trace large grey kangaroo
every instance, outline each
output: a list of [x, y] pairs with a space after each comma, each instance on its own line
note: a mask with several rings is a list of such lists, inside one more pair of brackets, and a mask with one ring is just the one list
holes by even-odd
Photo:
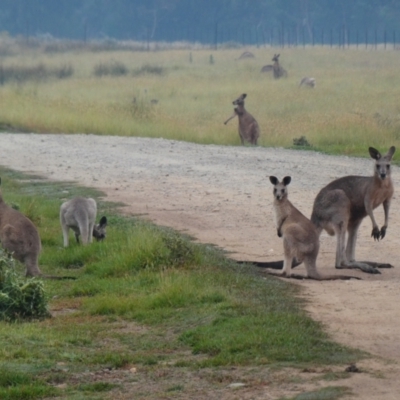
[[[358, 229], [363, 219], [368, 215], [372, 223], [372, 236], [376, 241], [384, 238], [387, 230], [390, 204], [394, 191], [390, 168], [392, 157], [396, 149], [393, 145], [383, 157], [377, 149], [369, 147], [370, 156], [375, 160], [374, 175], [370, 177], [356, 176], [348, 176], [340, 178], [330, 183], [319, 192], [314, 202], [311, 220], [319, 234], [325, 229], [330, 235], [337, 235], [337, 243], [335, 267], [339, 269], [346, 268], [352, 269], [356, 268], [369, 273], [380, 273], [377, 268], [390, 268], [391, 264], [376, 263], [365, 261], [359, 262], [355, 261], [355, 249]], [[383, 204], [385, 222], [383, 226], [379, 229], [372, 210]], [[345, 248], [346, 230], [348, 234], [347, 246]]]
[[[324, 229], [331, 235], [337, 235], [335, 269], [359, 269], [368, 273], [380, 274], [379, 268], [392, 268], [391, 264], [366, 261], [355, 261], [355, 249], [358, 229], [363, 219], [368, 215], [372, 223], [372, 236], [376, 241], [385, 237], [388, 224], [390, 203], [394, 192], [390, 167], [392, 158], [396, 147], [392, 146], [384, 156], [375, 148], [369, 147], [370, 156], [375, 160], [373, 177], [357, 176], [346, 176], [333, 181], [323, 188], [315, 198], [312, 212], [311, 221], [320, 235]], [[379, 229], [372, 211], [382, 203], [385, 217], [384, 225]], [[266, 262], [246, 261], [259, 267], [279, 269], [283, 268], [284, 262], [280, 261]], [[300, 264], [298, 260], [293, 260], [293, 267]], [[348, 233], [347, 246], [346, 245], [346, 232]]]
[[[270, 180], [274, 187], [273, 191], [274, 199], [274, 207], [276, 216], [277, 232], [278, 236], [283, 238], [284, 256], [283, 269], [281, 274], [273, 274], [279, 276], [297, 278], [303, 279], [306, 278], [318, 280], [327, 280], [350, 279], [355, 277], [340, 275], [322, 275], [317, 271], [316, 262], [319, 251], [319, 234], [311, 221], [307, 218], [289, 201], [288, 196], [287, 187], [291, 181], [291, 176], [285, 176], [281, 183], [275, 176], [270, 176]], [[307, 273], [307, 276], [292, 274], [292, 265], [295, 258], [299, 263], [304, 262]]]
[[260, 129], [258, 124], [255, 118], [245, 109], [244, 104], [244, 100], [247, 96], [247, 94], [243, 94], [231, 103], [238, 106], [234, 108], [234, 112], [232, 116], [227, 119], [224, 123], [225, 125], [232, 119], [237, 115], [239, 120], [239, 134], [241, 142], [243, 146], [245, 141], [246, 141], [253, 145], [257, 145], [257, 142], [260, 135]]
[[[26, 266], [26, 277], [38, 277], [48, 279], [75, 279], [74, 277], [66, 276], [62, 276], [44, 275], [40, 270], [38, 264], [39, 257], [41, 250], [41, 240], [36, 226], [25, 215], [9, 206], [4, 201], [0, 191], [0, 239], [2, 246], [7, 252], [11, 253], [14, 258]], [[0, 184], [1, 186], [1, 177]]]
[[77, 243], [79, 243], [79, 237], [82, 236], [82, 241], [84, 245], [91, 243], [94, 236], [99, 241], [103, 240], [106, 236], [107, 217], [103, 216], [100, 220], [99, 224], [95, 224], [97, 212], [97, 205], [95, 200], [91, 198], [76, 197], [62, 204], [60, 208], [60, 220], [62, 228], [64, 243], [64, 247], [68, 247], [69, 243], [69, 227], [74, 231]]

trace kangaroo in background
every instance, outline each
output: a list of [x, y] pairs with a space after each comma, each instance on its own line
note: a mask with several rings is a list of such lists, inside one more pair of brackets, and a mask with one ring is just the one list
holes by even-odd
[[103, 216], [100, 220], [99, 224], [95, 224], [97, 212], [97, 205], [95, 200], [91, 198], [76, 197], [62, 204], [60, 208], [60, 220], [62, 228], [64, 243], [64, 247], [68, 247], [69, 243], [69, 227], [74, 231], [77, 243], [79, 243], [79, 237], [82, 236], [82, 243], [85, 245], [92, 242], [92, 238], [94, 237], [99, 241], [103, 240], [106, 236], [107, 217]]
[[316, 82], [315, 78], [309, 77], [303, 77], [300, 82], [299, 87], [304, 86], [308, 87], [313, 88], [316, 86]]
[[275, 79], [280, 79], [278, 78], [285, 77], [285, 79], [288, 75], [286, 70], [280, 65], [279, 60], [280, 54], [274, 54], [274, 57], [272, 58], [273, 64], [273, 74]]
[[260, 135], [260, 131], [259, 126], [255, 118], [245, 109], [244, 104], [244, 100], [247, 96], [247, 94], [243, 94], [231, 103], [238, 106], [234, 108], [234, 112], [232, 116], [227, 119], [224, 123], [225, 125], [232, 119], [237, 115], [239, 119], [239, 134], [241, 142], [243, 146], [245, 141], [246, 141], [253, 145], [257, 145], [257, 142]]
[[[376, 263], [365, 261], [359, 262], [355, 261], [355, 249], [358, 230], [363, 219], [368, 215], [372, 223], [372, 236], [376, 241], [385, 237], [388, 224], [390, 204], [394, 191], [390, 167], [395, 148], [393, 145], [384, 156], [375, 148], [369, 147], [370, 156], [375, 160], [374, 173], [372, 177], [354, 176], [346, 176], [333, 181], [323, 188], [315, 199], [311, 219], [319, 234], [325, 229], [330, 235], [337, 235], [337, 243], [335, 267], [339, 269], [346, 268], [352, 269], [356, 268], [369, 273], [380, 273], [377, 268], [391, 268], [391, 264]], [[372, 210], [383, 204], [385, 222], [383, 226], [379, 229]], [[346, 231], [348, 232], [347, 245], [345, 249]]]
[[[283, 238], [284, 256], [283, 269], [281, 274], [272, 274], [289, 278], [291, 277], [301, 279], [307, 278], [318, 280], [328, 280], [349, 279], [353, 278], [352, 276], [338, 275], [322, 275], [317, 271], [316, 262], [319, 251], [319, 234], [311, 221], [307, 218], [289, 201], [288, 196], [287, 187], [291, 181], [291, 177], [286, 175], [281, 182], [274, 176], [270, 176], [270, 180], [274, 187], [273, 191], [274, 199], [274, 208], [276, 216], [277, 232], [278, 236]], [[298, 275], [292, 274], [292, 265], [295, 258], [299, 263], [304, 262], [307, 272], [307, 276]]]

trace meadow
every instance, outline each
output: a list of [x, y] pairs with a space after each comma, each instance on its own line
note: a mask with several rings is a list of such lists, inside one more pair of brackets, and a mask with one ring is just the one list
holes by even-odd
[[[247, 93], [246, 107], [257, 119], [261, 128], [260, 146], [293, 147], [293, 139], [304, 137], [315, 150], [331, 153], [367, 156], [367, 147], [387, 148], [398, 143], [400, 120], [398, 100], [400, 93], [400, 78], [397, 67], [400, 61], [400, 52], [392, 49], [355, 47], [343, 49], [326, 47], [264, 48], [245, 48], [254, 52], [255, 58], [242, 60], [237, 59], [245, 49], [231, 44], [216, 50], [199, 46], [172, 46], [151, 51], [133, 51], [122, 46], [107, 48], [35, 44], [27, 45], [3, 36], [0, 42], [0, 93], [2, 100], [0, 124], [3, 130], [15, 129], [29, 132], [92, 133], [102, 135], [115, 135], [159, 137], [209, 144], [240, 145], [236, 120], [231, 121], [226, 127], [223, 123], [232, 113], [232, 101], [242, 93]], [[270, 63], [274, 52], [280, 52], [281, 65], [290, 73], [287, 79], [274, 80], [271, 73], [260, 73], [261, 67]], [[318, 83], [315, 89], [299, 88], [299, 82], [303, 76], [313, 76]]]

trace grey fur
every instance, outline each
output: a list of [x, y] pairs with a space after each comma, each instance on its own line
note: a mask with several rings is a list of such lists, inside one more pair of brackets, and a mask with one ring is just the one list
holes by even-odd
[[311, 77], [303, 77], [301, 81], [300, 82], [299, 87], [304, 86], [308, 87], [313, 88], [316, 86], [316, 82], [315, 78]]
[[37, 229], [30, 219], [18, 211], [7, 205], [4, 201], [0, 191], [0, 240], [3, 248], [12, 254], [14, 258], [24, 264], [26, 268], [26, 277], [42, 276], [38, 263], [39, 255], [41, 251], [41, 240]]
[[[283, 237], [284, 257], [284, 261], [282, 273], [273, 275], [283, 276], [282, 277], [303, 279], [306, 278], [318, 280], [352, 279], [352, 276], [338, 275], [322, 275], [317, 271], [316, 262], [319, 251], [319, 235], [315, 227], [310, 220], [303, 215], [288, 199], [287, 187], [291, 181], [291, 177], [287, 176], [281, 182], [274, 176], [270, 176], [270, 180], [274, 187], [273, 193], [274, 197], [274, 206], [277, 228], [277, 233], [279, 237]], [[292, 274], [292, 266], [295, 259], [299, 262], [304, 262], [307, 273], [306, 276]]]
[[234, 112], [232, 116], [227, 119], [223, 124], [226, 124], [237, 115], [239, 119], [239, 134], [241, 142], [243, 146], [245, 141], [246, 141], [253, 145], [257, 145], [257, 142], [260, 135], [260, 129], [258, 123], [254, 117], [245, 109], [244, 104], [244, 100], [248, 94], [243, 94], [231, 103], [238, 106], [234, 108]]
[[82, 243], [85, 245], [92, 242], [92, 238], [95, 237], [98, 241], [103, 240], [106, 236], [106, 231], [107, 221], [106, 217], [102, 217], [99, 224], [95, 224], [97, 212], [97, 205], [95, 200], [91, 198], [76, 197], [62, 204], [60, 208], [60, 221], [62, 229], [64, 242], [64, 247], [68, 247], [69, 243], [69, 231], [70, 227], [74, 231], [76, 240], [79, 244], [79, 237], [82, 236]]
[[[390, 164], [396, 147], [392, 146], [384, 156], [373, 147], [369, 148], [370, 156], [375, 160], [373, 177], [357, 176], [345, 176], [330, 183], [319, 192], [314, 202], [311, 220], [320, 236], [322, 230], [326, 230], [328, 234], [337, 236], [337, 243], [335, 267], [339, 269], [346, 268], [352, 269], [356, 268], [369, 273], [380, 273], [377, 268], [390, 268], [391, 264], [376, 263], [365, 261], [359, 262], [355, 261], [355, 249], [358, 229], [362, 221], [366, 216], [370, 217], [372, 224], [372, 237], [376, 240], [384, 239], [388, 225], [390, 203], [394, 192], [391, 176]], [[385, 218], [384, 225], [379, 229], [372, 210], [383, 204]], [[345, 244], [347, 231], [348, 235], [347, 244]]]

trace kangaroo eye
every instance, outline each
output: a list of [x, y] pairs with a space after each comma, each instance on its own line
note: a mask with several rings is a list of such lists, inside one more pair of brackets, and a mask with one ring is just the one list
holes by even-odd
[[390, 169], [390, 165], [387, 165], [387, 169]]

